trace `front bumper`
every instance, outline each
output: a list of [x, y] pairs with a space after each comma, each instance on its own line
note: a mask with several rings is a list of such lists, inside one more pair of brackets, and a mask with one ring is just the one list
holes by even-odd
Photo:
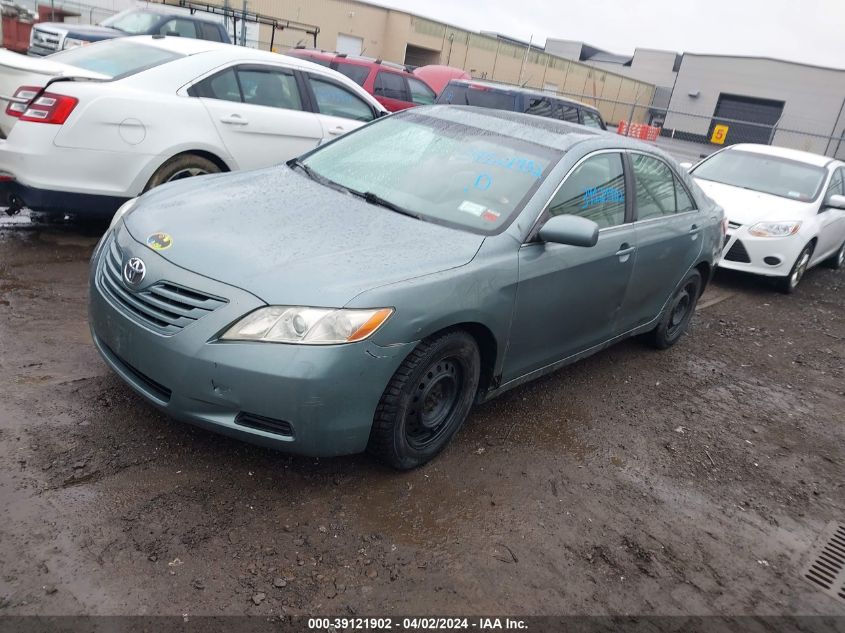
[[[375, 411], [386, 384], [415, 344], [411, 343], [384, 348], [367, 341], [348, 345], [312, 346], [243, 342], [215, 342], [216, 335], [245, 314], [265, 304], [251, 294], [179, 268], [137, 242], [122, 228], [116, 233], [107, 233], [91, 260], [89, 318], [93, 340], [102, 357], [121, 378], [147, 400], [173, 417], [231, 436], [292, 452], [316, 456], [329, 456], [362, 452], [366, 447]], [[123, 262], [134, 256], [144, 258], [148, 274], [138, 291], [162, 281], [225, 299], [225, 304], [173, 334], [161, 334], [115, 299], [103, 277], [106, 257], [113, 240], [117, 240]], [[254, 425], [254, 419], [270, 423]], [[135, 298], [136, 292], [123, 288]]]
[[749, 234], [747, 225], [729, 228], [719, 264], [719, 268], [741, 271], [759, 275], [774, 277], [784, 277], [788, 275], [806, 241], [800, 233], [782, 238], [756, 237]]

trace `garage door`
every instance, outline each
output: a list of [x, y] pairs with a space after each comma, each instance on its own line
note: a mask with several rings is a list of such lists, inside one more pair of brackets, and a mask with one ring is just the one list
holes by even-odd
[[363, 49], [363, 40], [362, 38], [339, 33], [337, 39], [337, 52], [351, 56], [360, 56]]
[[784, 102], [722, 93], [719, 97], [708, 137], [710, 138], [716, 125], [727, 125], [729, 130], [724, 144], [731, 144], [744, 142], [769, 144], [773, 127], [779, 120], [783, 112]]

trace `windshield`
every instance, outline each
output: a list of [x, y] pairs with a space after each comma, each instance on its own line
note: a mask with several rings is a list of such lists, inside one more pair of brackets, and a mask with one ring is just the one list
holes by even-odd
[[66, 50], [51, 55], [50, 59], [79, 68], [103, 74], [111, 78], [124, 77], [173, 60], [182, 57], [183, 55], [152, 46], [116, 39]]
[[103, 21], [101, 26], [109, 27], [126, 33], [132, 35], [145, 34], [149, 34], [161, 18], [161, 15], [153, 12], [148, 12], [133, 10], [128, 10], [113, 16]]
[[820, 192], [826, 172], [824, 168], [796, 161], [755, 152], [729, 149], [714, 155], [703, 162], [691, 172], [697, 178], [806, 202], [814, 200]]
[[466, 105], [513, 111], [516, 111], [516, 95], [482, 86], [471, 86], [459, 84], [448, 84], [437, 100], [438, 104]]
[[560, 156], [549, 148], [484, 130], [417, 114], [409, 113], [388, 117], [316, 150], [303, 161], [315, 174], [356, 192], [373, 194], [425, 220], [485, 234], [493, 234], [503, 230], [547, 175]]

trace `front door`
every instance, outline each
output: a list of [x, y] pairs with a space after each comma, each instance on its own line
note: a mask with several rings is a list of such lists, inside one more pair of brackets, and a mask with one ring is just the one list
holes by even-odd
[[837, 251], [840, 246], [845, 242], [845, 211], [828, 206], [827, 201], [831, 195], [845, 195], [845, 168], [839, 168], [834, 173], [827, 189], [823, 194], [819, 212], [820, 228], [814, 256], [815, 260], [825, 257]]
[[621, 325], [626, 330], [648, 323], [659, 315], [663, 307], [699, 256], [702, 246], [701, 234], [703, 221], [690, 195], [666, 162], [654, 156], [631, 152], [630, 159], [635, 186], [634, 207], [636, 220], [634, 224], [638, 252], [630, 289], [622, 312], [624, 316]]
[[600, 228], [598, 243], [592, 247], [581, 247], [532, 241], [523, 245], [519, 252], [519, 279], [515, 311], [503, 377], [505, 382], [581, 352], [612, 338], [617, 332], [617, 314], [624, 300], [637, 254], [637, 245], [634, 230], [628, 219], [623, 161], [620, 152], [599, 152], [586, 157], [568, 175], [541, 218], [541, 222], [555, 215], [568, 214], [586, 217], [598, 223]]
[[240, 169], [253, 169], [280, 163], [314, 148], [323, 137], [323, 131], [316, 114], [303, 110], [303, 103], [293, 71], [280, 67], [250, 64], [228, 69], [204, 80], [192, 88], [192, 94], [199, 96], [207, 109], [224, 144]]
[[375, 110], [359, 96], [347, 87], [327, 77], [311, 73], [304, 73], [314, 99], [314, 106], [317, 113], [317, 117], [322, 127], [324, 139], [330, 139], [355, 129], [372, 120], [377, 116]]

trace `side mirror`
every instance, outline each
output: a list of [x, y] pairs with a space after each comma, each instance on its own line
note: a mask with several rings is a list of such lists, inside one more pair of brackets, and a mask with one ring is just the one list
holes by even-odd
[[538, 235], [542, 241], [547, 242], [586, 247], [593, 247], [598, 242], [599, 227], [596, 222], [579, 216], [569, 215], [561, 215], [550, 218], [541, 228]]
[[845, 210], [845, 195], [833, 194], [827, 198], [825, 206], [831, 208], [833, 208], [841, 210]]
[[694, 163], [688, 162], [681, 162], [680, 165], [684, 170], [689, 171], [690, 167], [691, 169]]

